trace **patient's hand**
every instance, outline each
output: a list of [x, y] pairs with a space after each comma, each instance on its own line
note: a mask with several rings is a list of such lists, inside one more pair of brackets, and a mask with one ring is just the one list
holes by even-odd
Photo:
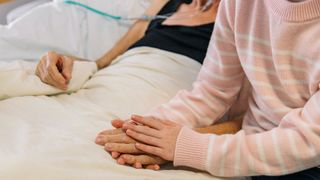
[[123, 165], [127, 164], [132, 166], [136, 168], [141, 168], [143, 167], [147, 169], [157, 170], [161, 169], [159, 165], [163, 164], [167, 162], [161, 158], [152, 155], [148, 155], [141, 151], [136, 148], [135, 145], [136, 141], [125, 134], [125, 131], [121, 128], [126, 121], [118, 120], [112, 120], [112, 124], [116, 129], [101, 131], [103, 132], [99, 133], [96, 139], [96, 143], [100, 145], [104, 146], [106, 151], [110, 152], [113, 158], [117, 159], [117, 163]]
[[74, 59], [71, 58], [66, 56], [60, 55], [54, 52], [47, 52], [41, 59], [37, 66], [35, 74], [41, 79], [42, 83], [43, 82], [63, 90], [67, 90], [67, 86], [71, 78], [72, 69], [73, 67]]

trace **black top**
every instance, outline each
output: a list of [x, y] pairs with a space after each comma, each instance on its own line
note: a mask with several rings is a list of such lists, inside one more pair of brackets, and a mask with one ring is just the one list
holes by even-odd
[[[152, 20], [146, 32], [144, 37], [138, 41], [129, 48], [130, 49], [137, 47], [145, 46], [152, 47], [176, 53], [184, 55], [189, 57], [197, 61], [202, 64], [206, 54], [207, 49], [213, 29], [214, 23], [210, 23], [202, 25], [194, 26], [170, 25], [162, 25], [164, 19]], [[182, 3], [191, 3], [192, 0], [170, 0], [161, 10], [158, 14], [159, 15], [175, 12]]]

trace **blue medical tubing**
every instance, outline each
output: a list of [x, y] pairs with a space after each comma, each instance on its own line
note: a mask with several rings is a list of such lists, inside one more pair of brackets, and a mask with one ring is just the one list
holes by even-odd
[[[81, 7], [96, 14], [101, 15], [101, 16], [110, 18], [117, 21], [126, 20], [142, 20], [149, 21], [157, 19], [166, 19], [174, 13], [163, 14], [165, 15], [159, 15], [153, 16], [143, 15], [139, 17], [127, 18], [121, 16], [117, 16], [106, 13], [91, 7], [81, 3], [75, 1], [69, 0], [64, 0], [64, 3]], [[206, 10], [213, 4], [214, 0], [208, 0], [207, 2], [200, 11], [204, 11]]]
[[81, 7], [86, 9], [92, 12], [100, 15], [103, 16], [116, 20], [120, 20], [123, 18], [120, 16], [116, 16], [103, 12], [93, 8], [81, 3], [70, 0], [64, 0], [64, 3], [73, 5]]
[[[117, 21], [126, 20], [137, 20], [137, 19], [149, 21], [154, 19], [156, 17], [151, 16], [143, 15], [140, 17], [130, 18], [126, 18], [119, 16], [112, 15], [101, 11], [93, 8], [84, 4], [75, 1], [69, 0], [64, 0], [64, 3], [81, 7], [94, 13], [100, 15], [104, 17], [107, 17]], [[162, 17], [157, 17], [160, 18]]]

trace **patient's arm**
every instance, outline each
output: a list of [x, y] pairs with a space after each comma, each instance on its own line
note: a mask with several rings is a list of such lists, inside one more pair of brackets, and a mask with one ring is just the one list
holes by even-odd
[[240, 117], [239, 119], [226, 121], [226, 122], [216, 124], [211, 126], [200, 128], [195, 128], [194, 130], [200, 133], [204, 133], [203, 134], [207, 133], [220, 135], [225, 134], [234, 134], [238, 132], [241, 129], [242, 125], [242, 120]]
[[[143, 37], [148, 26], [150, 22], [148, 21], [142, 21], [138, 20], [128, 31], [115, 45], [115, 46], [102, 57], [96, 61], [98, 69], [101, 69], [107, 66], [118, 56], [122, 54], [132, 45]], [[169, 0], [153, 0], [152, 3], [148, 9], [146, 10], [145, 15], [150, 15], [152, 16], [157, 14], [160, 10], [166, 3]]]
[[[52, 51], [45, 54], [40, 60], [37, 66], [35, 74], [41, 79], [42, 83], [43, 82], [63, 90], [66, 90], [68, 86], [68, 83], [71, 79], [73, 64], [74, 60], [80, 60], [82, 59], [72, 56], [59, 54]], [[102, 57], [96, 61], [98, 69], [104, 68], [110, 64], [115, 58], [123, 53], [132, 45], [144, 36], [146, 30], [149, 24], [149, 21], [137, 21], [119, 41], [115, 45], [115, 46]], [[157, 14], [159, 10], [163, 7], [167, 0], [153, 0], [152, 3], [145, 13], [147, 15], [153, 15]]]

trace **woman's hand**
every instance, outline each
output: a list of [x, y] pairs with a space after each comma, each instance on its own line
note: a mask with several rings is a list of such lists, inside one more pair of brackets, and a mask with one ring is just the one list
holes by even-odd
[[127, 129], [126, 132], [127, 135], [141, 142], [146, 143], [144, 144], [140, 143], [136, 143], [135, 146], [138, 149], [142, 151], [153, 155], [158, 156], [168, 161], [174, 161], [174, 156], [177, 138], [182, 126], [178, 124], [168, 120], [163, 120], [155, 119], [151, 117], [144, 117], [133, 115], [132, 120], [141, 125], [136, 125], [132, 123], [125, 123], [123, 126], [124, 129]]
[[41, 79], [42, 83], [43, 82], [63, 90], [67, 90], [67, 88], [68, 84], [71, 79], [72, 70], [74, 61], [75, 60], [71, 58], [66, 56], [60, 55], [55, 52], [47, 52], [41, 59], [37, 66], [35, 74]]

